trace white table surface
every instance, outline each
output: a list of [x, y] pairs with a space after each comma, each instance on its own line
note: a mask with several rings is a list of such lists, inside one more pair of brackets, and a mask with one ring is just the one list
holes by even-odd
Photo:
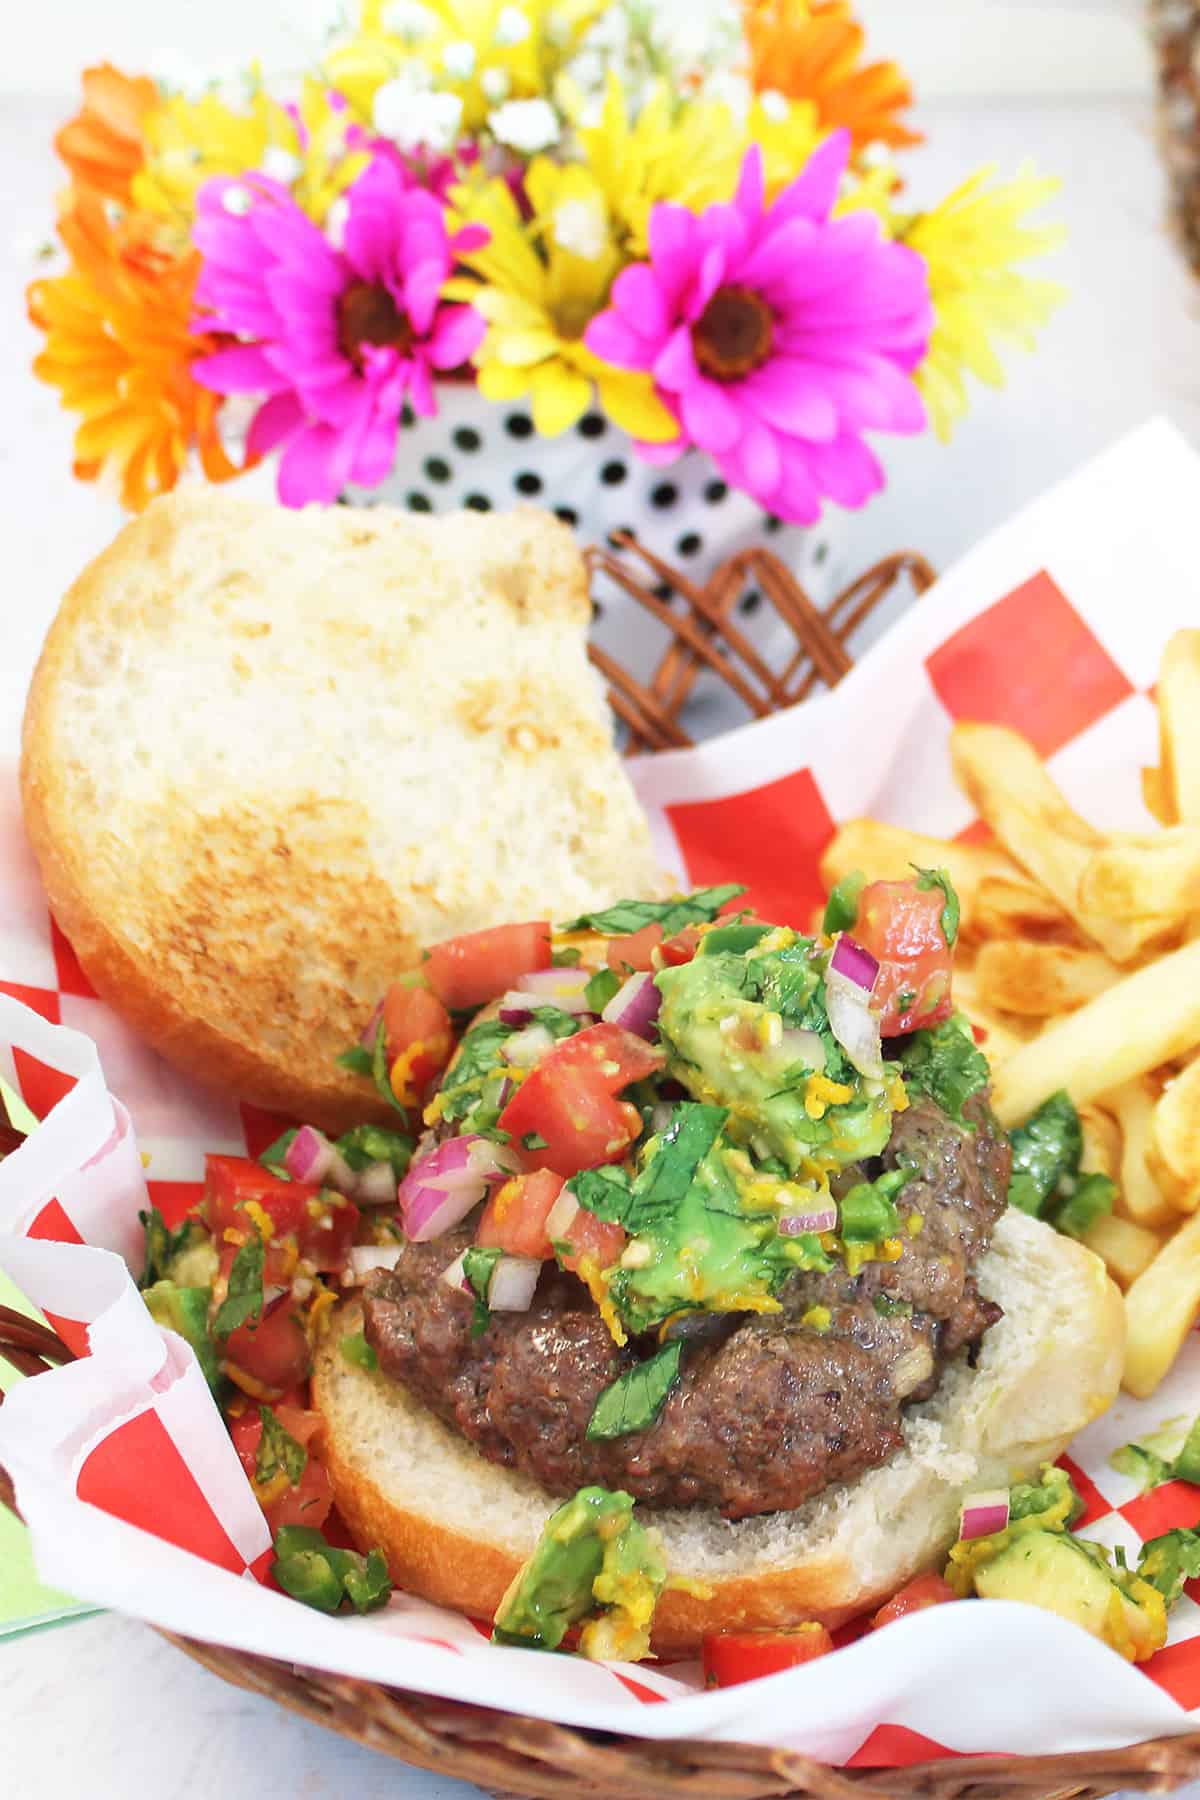
[[[894, 482], [855, 525], [854, 562], [860, 566], [903, 543], [914, 545], [942, 565], [1024, 502], [1146, 417], [1163, 411], [1200, 443], [1200, 295], [1169, 246], [1149, 107], [1134, 99], [937, 104], [922, 118], [933, 143], [909, 161], [914, 197], [935, 196], [981, 160], [1012, 170], [1026, 156], [1065, 177], [1059, 209], [1072, 235], [1054, 270], [1073, 290], [1035, 359], [1017, 359], [1005, 394], [984, 393], [949, 452], [933, 441], [901, 442], [887, 454]], [[260, 1800], [451, 1799], [477, 1790], [392, 1764], [222, 1684], [137, 1623], [101, 1616], [0, 1643], [0, 1787], [6, 1800], [49, 1800], [154, 1794], [157, 1800], [221, 1800], [252, 1793]], [[49, 150], [50, 133], [68, 107], [10, 97], [0, 100], [0, 636], [0, 757], [14, 752], [23, 691], [45, 627], [66, 584], [120, 523], [112, 499], [70, 481], [70, 428], [53, 395], [27, 373], [36, 338], [24, 319], [22, 293], [35, 243], [45, 236], [58, 175]]]

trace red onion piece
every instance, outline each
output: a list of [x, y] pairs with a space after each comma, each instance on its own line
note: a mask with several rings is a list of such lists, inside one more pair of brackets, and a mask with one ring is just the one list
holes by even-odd
[[398, 1190], [397, 1198], [402, 1225], [406, 1235], [415, 1242], [431, 1241], [459, 1223], [486, 1194], [487, 1180], [471, 1162], [471, 1148], [478, 1138], [468, 1136], [448, 1140], [412, 1164]]
[[962, 1506], [959, 1537], [963, 1542], [1005, 1530], [1009, 1521], [1009, 1490], [1000, 1489], [972, 1493], [965, 1496]]
[[878, 960], [867, 950], [844, 932], [837, 937], [831, 956], [829, 965], [834, 971], [865, 991], [869, 994], [873, 989], [879, 970]]
[[305, 1125], [298, 1130], [284, 1156], [284, 1166], [291, 1177], [298, 1181], [319, 1183], [323, 1180], [335, 1154], [333, 1146], [325, 1136], [315, 1128]]
[[778, 1222], [778, 1230], [782, 1235], [794, 1236], [836, 1230], [838, 1215], [836, 1205], [831, 1202], [827, 1205], [815, 1206], [805, 1211], [782, 1215]]
[[869, 995], [863, 987], [834, 970], [832, 961], [825, 974], [826, 1006], [832, 1033], [857, 1071], [866, 1077], [880, 1079], [884, 1075], [879, 1018], [869, 1009]]
[[350, 1249], [348, 1263], [349, 1279], [351, 1283], [361, 1283], [375, 1269], [394, 1269], [402, 1252], [403, 1246], [395, 1244], [388, 1246], [355, 1246]]
[[501, 1023], [508, 1026], [522, 1028], [530, 1024], [533, 1014], [530, 1006], [526, 1002], [524, 996], [506, 995], [506, 1002], [516, 998], [522, 1001], [521, 1005], [502, 1005], [498, 1015]]
[[370, 1017], [368, 1024], [364, 1029], [359, 1041], [361, 1047], [374, 1053], [378, 1032], [378, 1026], [383, 1014], [384, 1002], [382, 998], [377, 1004]]
[[648, 1041], [657, 1035], [655, 1027], [661, 1003], [661, 997], [651, 972], [639, 972], [629, 977], [603, 1010], [602, 1020], [614, 1024]]
[[489, 1282], [487, 1304], [491, 1310], [521, 1312], [529, 1310], [542, 1266], [541, 1260], [505, 1254], [497, 1261]]
[[570, 1190], [564, 1187], [545, 1219], [545, 1235], [552, 1244], [565, 1238], [579, 1211], [579, 1203]]
[[567, 1011], [586, 1010], [586, 1007], [577, 1007], [571, 1002], [582, 998], [590, 977], [588, 970], [576, 967], [552, 968], [532, 972], [521, 978], [523, 993], [537, 996], [539, 1004], [550, 1004]]

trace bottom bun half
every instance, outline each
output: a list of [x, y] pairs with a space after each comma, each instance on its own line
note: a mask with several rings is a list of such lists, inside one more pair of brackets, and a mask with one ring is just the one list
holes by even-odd
[[[728, 1522], [712, 1509], [665, 1509], [644, 1515], [661, 1531], [669, 1572], [706, 1587], [708, 1598], [672, 1589], [663, 1595], [656, 1614], [652, 1648], [667, 1658], [694, 1653], [706, 1631], [820, 1620], [831, 1628], [887, 1597], [916, 1573], [938, 1566], [956, 1536], [963, 1495], [1029, 1478], [1111, 1403], [1120, 1381], [1125, 1321], [1120, 1296], [1094, 1254], [1018, 1211], [1008, 1210], [978, 1268], [979, 1287], [1004, 1308], [1004, 1318], [988, 1333], [976, 1368], [953, 1364], [934, 1399], [906, 1412], [904, 1446], [885, 1466], [827, 1490], [797, 1510]], [[326, 1458], [338, 1508], [361, 1548], [382, 1547], [396, 1585], [411, 1595], [489, 1620], [559, 1499], [512, 1470], [489, 1463], [387, 1376], [349, 1365], [338, 1351], [341, 1335], [362, 1329], [358, 1302], [346, 1302], [335, 1315], [316, 1361], [313, 1395], [325, 1421]]]

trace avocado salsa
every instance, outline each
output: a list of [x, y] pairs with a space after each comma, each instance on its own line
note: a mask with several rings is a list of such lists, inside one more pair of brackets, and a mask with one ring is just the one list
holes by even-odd
[[[986, 1106], [987, 1064], [951, 1003], [950, 962], [956, 914], [944, 876], [875, 884], [838, 896], [826, 929], [810, 934], [745, 916], [716, 916], [738, 891], [718, 888], [674, 903], [629, 902], [570, 923], [551, 938], [559, 968], [471, 1022], [425, 1113], [427, 1130], [407, 1180], [457, 1136], [479, 1134], [521, 1166], [474, 1212], [433, 1236], [410, 1230], [392, 1266], [370, 1276], [364, 1291], [365, 1336], [379, 1366], [491, 1459], [526, 1472], [556, 1496], [600, 1486], [652, 1506], [713, 1505], [730, 1518], [795, 1507], [830, 1484], [882, 1463], [899, 1448], [904, 1407], [935, 1392], [947, 1358], [976, 1348], [999, 1309], [979, 1293], [972, 1270], [1008, 1197], [1009, 1145]], [[536, 1281], [520, 1311], [497, 1306], [486, 1289], [444, 1278], [477, 1267], [480, 1247], [539, 1263]], [[609, 996], [598, 1022], [589, 1006], [603, 991]]]

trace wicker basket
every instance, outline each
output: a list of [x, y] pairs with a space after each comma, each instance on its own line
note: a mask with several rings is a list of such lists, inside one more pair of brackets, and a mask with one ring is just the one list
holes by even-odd
[[[475, 1783], [491, 1794], [558, 1800], [567, 1792], [586, 1800], [852, 1800], [865, 1795], [929, 1796], [931, 1800], [1090, 1800], [1122, 1788], [1161, 1792], [1200, 1776], [1200, 1731], [1103, 1752], [1037, 1757], [1005, 1756], [953, 1757], [895, 1770], [838, 1770], [787, 1750], [700, 1741], [657, 1742], [570, 1727], [317, 1671], [164, 1634], [184, 1652], [228, 1681], [402, 1762]], [[673, 640], [650, 682], [642, 685], [594, 645], [592, 660], [610, 685], [611, 703], [627, 728], [629, 749], [664, 749], [690, 743], [680, 717], [700, 678], [720, 679], [756, 718], [802, 699], [818, 682], [833, 686], [852, 666], [845, 641], [888, 592], [905, 580], [920, 594], [934, 577], [922, 558], [907, 552], [879, 563], [819, 611], [777, 559], [765, 552], [747, 552], [719, 568], [704, 588], [697, 588], [626, 537], [615, 552], [594, 549], [590, 562], [668, 627]], [[28, 1376], [69, 1359], [70, 1353], [48, 1329], [0, 1307], [0, 1353]], [[787, 624], [793, 646], [782, 668], [770, 669], [735, 624], [738, 600], [751, 583]], [[0, 1469], [0, 1502], [13, 1506], [13, 1493]]]

